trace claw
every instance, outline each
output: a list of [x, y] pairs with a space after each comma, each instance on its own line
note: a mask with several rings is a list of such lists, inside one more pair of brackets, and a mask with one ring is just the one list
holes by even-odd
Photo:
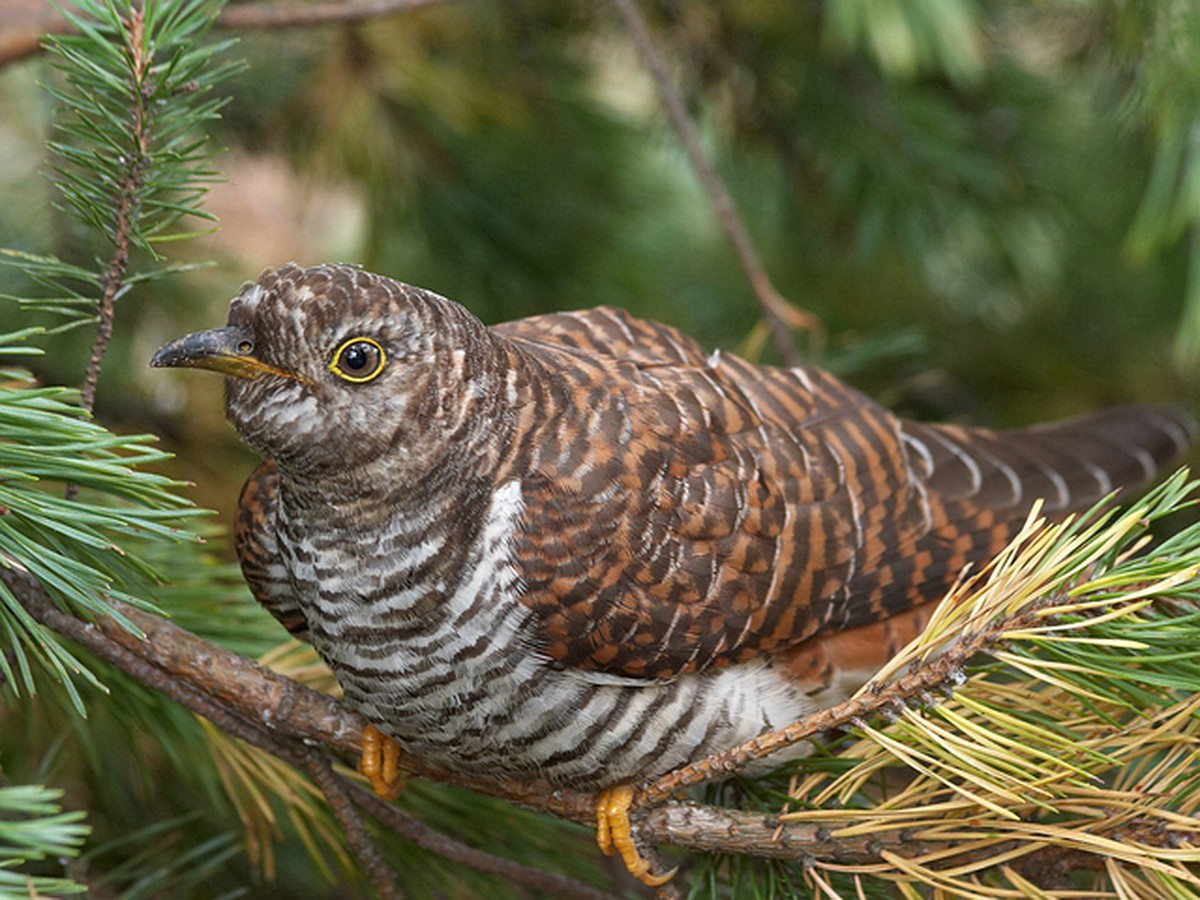
[[398, 743], [378, 730], [373, 724], [366, 724], [361, 737], [362, 751], [357, 769], [370, 781], [372, 788], [377, 795], [388, 800], [395, 800], [403, 789], [405, 778], [399, 767], [401, 749]]
[[634, 878], [651, 887], [658, 887], [668, 882], [677, 873], [677, 867], [662, 875], [650, 875], [650, 863], [640, 855], [633, 841], [629, 816], [629, 810], [634, 797], [634, 791], [631, 785], [619, 785], [600, 791], [596, 805], [597, 829], [597, 844], [605, 855], [611, 856], [614, 851], [618, 852], [628, 871]]

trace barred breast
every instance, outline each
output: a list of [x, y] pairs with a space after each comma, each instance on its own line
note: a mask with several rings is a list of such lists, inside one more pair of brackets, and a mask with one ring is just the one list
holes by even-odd
[[[521, 484], [511, 480], [490, 494], [472, 537], [466, 543], [450, 511], [393, 510], [376, 522], [360, 499], [340, 510], [306, 505], [302, 492], [286, 492], [277, 519], [283, 564], [313, 645], [332, 668], [350, 702], [408, 750], [451, 767], [518, 776], [536, 776], [579, 786], [596, 786], [682, 765], [784, 724], [815, 708], [815, 704], [769, 663], [651, 682], [557, 667], [537, 644], [533, 610], [521, 602], [522, 580], [512, 548], [522, 515]], [[371, 522], [371, 539], [347, 547], [343, 530], [348, 521]]]

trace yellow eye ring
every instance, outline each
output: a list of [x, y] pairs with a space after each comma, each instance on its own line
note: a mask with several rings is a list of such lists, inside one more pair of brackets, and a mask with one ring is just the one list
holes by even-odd
[[371, 381], [381, 373], [386, 363], [386, 355], [381, 345], [375, 340], [365, 337], [354, 337], [342, 343], [334, 353], [329, 369], [342, 379], [355, 383], [363, 383]]

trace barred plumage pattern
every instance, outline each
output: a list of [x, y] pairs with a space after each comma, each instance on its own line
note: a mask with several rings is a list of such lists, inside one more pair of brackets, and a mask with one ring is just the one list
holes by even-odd
[[[1193, 439], [1191, 420], [1174, 412], [1127, 406], [1059, 424], [1005, 433], [902, 421], [836, 379], [814, 368], [776, 369], [705, 351], [677, 330], [606, 309], [541, 316], [487, 328], [452, 301], [348, 266], [288, 267], [265, 272], [232, 302], [229, 323], [269, 374], [227, 379], [227, 414], [238, 431], [268, 459], [246, 483], [236, 529], [239, 554], [254, 595], [295, 634], [313, 641], [358, 709], [407, 748], [461, 769], [542, 776], [587, 787], [652, 776], [792, 721], [852, 690], [920, 629], [930, 608], [965, 566], [987, 560], [1008, 540], [1039, 496], [1054, 516], [1085, 508], [1115, 489], [1144, 483]], [[352, 384], [329, 370], [335, 350], [357, 336], [377, 341], [388, 361], [376, 379]]]

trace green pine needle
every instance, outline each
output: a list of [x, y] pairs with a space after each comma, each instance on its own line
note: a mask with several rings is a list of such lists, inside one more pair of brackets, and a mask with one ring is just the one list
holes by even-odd
[[[141, 468], [169, 456], [153, 447], [151, 436], [116, 436], [85, 416], [73, 402], [77, 393], [63, 388], [37, 387], [19, 370], [0, 371], [0, 559], [6, 567], [28, 570], [59, 602], [83, 615], [107, 615], [137, 632], [108, 602], [114, 598], [143, 608], [153, 608], [148, 599], [160, 579], [155, 569], [128, 549], [144, 541], [178, 542], [196, 540], [182, 525], [204, 511], [192, 509], [175, 492], [179, 483]], [[33, 692], [35, 665], [63, 683], [81, 714], [84, 706], [72, 683], [77, 676], [97, 686], [99, 681], [53, 633], [36, 623], [4, 585], [0, 584], [0, 629], [12, 654], [0, 655], [0, 674], [25, 690]], [[6, 352], [31, 331], [0, 335], [0, 352]], [[81, 498], [69, 502], [61, 494], [70, 483], [81, 489]]]
[[29, 874], [20, 870], [29, 863], [61, 857], [76, 857], [90, 829], [83, 821], [84, 812], [62, 812], [56, 802], [63, 792], [36, 785], [0, 787], [0, 897], [30, 897], [50, 894], [57, 895], [82, 893], [85, 888], [68, 878]]
[[234, 64], [214, 65], [211, 60], [232, 42], [206, 43], [201, 39], [220, 5], [208, 0], [139, 4], [126, 0], [81, 0], [63, 14], [79, 33], [50, 36], [46, 44], [52, 64], [65, 75], [65, 87], [50, 89], [63, 114], [58, 125], [59, 139], [50, 143], [55, 179], [69, 214], [120, 246], [126, 233], [133, 244], [155, 257], [153, 243], [181, 236], [174, 228], [185, 217], [212, 219], [199, 205], [209, 185], [219, 177], [208, 161], [213, 152], [203, 126], [217, 116], [224, 101], [212, 95], [213, 85], [237, 70]]

